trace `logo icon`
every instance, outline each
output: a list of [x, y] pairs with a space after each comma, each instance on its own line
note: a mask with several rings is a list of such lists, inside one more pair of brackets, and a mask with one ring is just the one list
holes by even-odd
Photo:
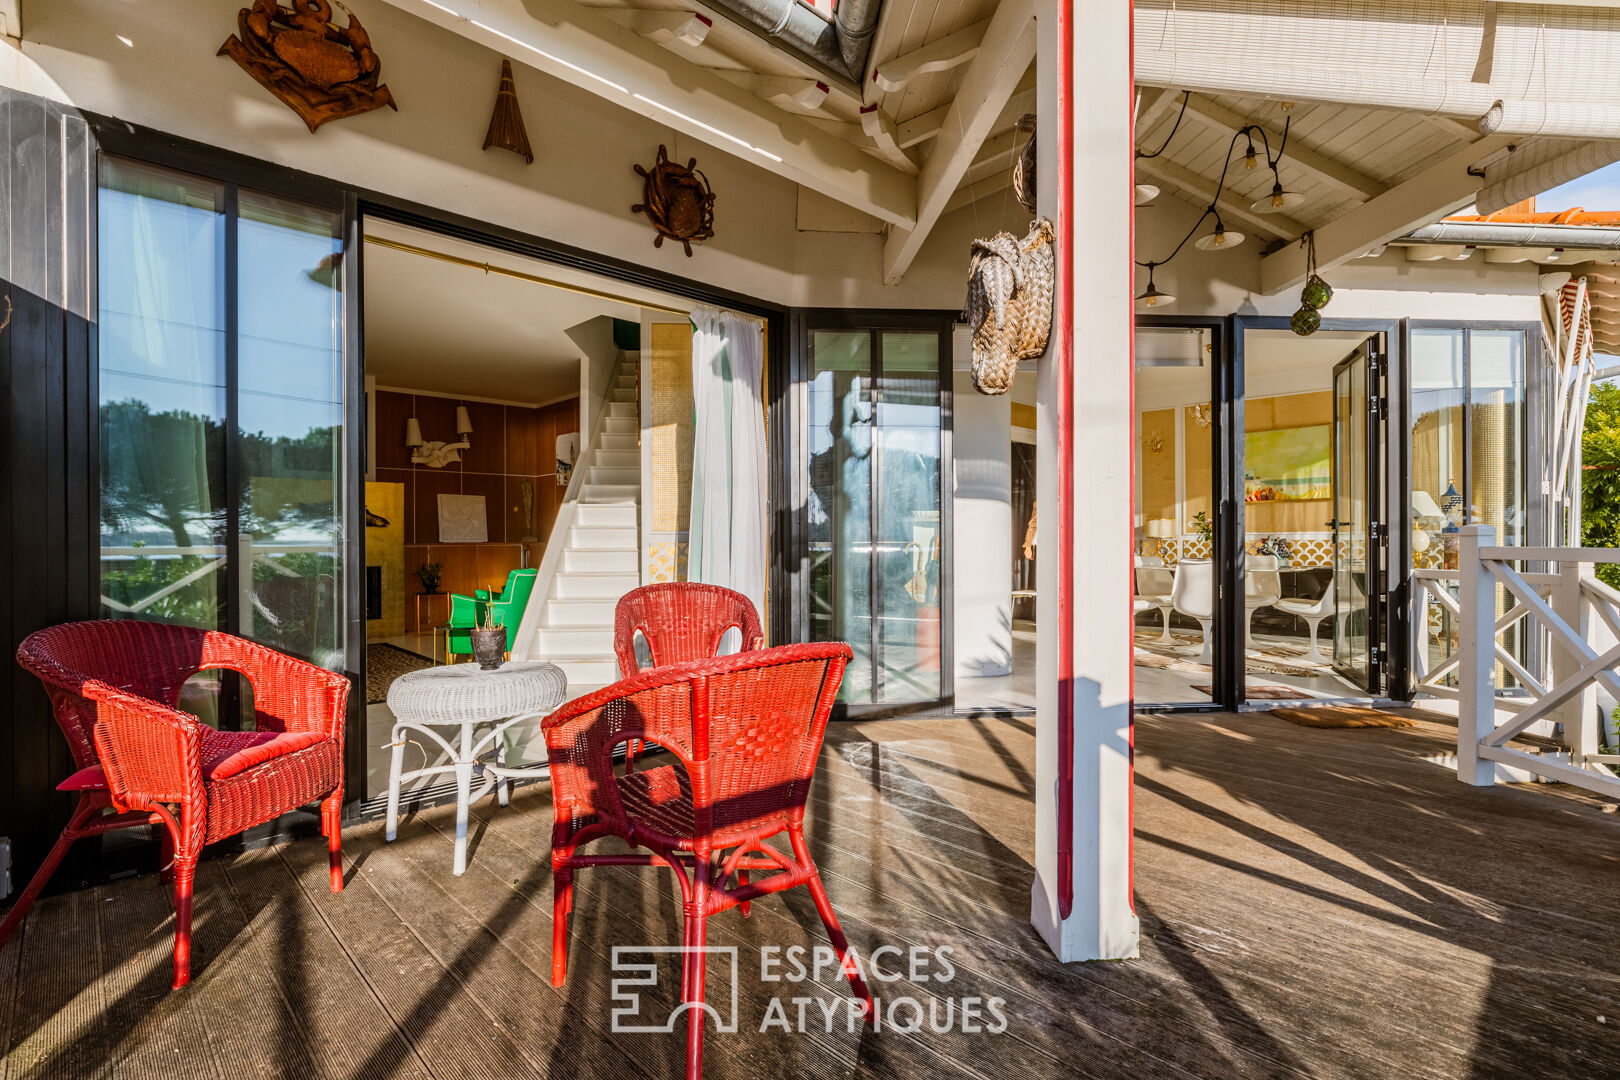
[[[610, 1029], [613, 1033], [636, 1034], [673, 1033], [681, 1016], [689, 1010], [700, 1009], [711, 1015], [718, 1033], [735, 1033], [738, 1025], [738, 949], [734, 946], [613, 946], [611, 961], [616, 977], [611, 981], [610, 992], [615, 1005], [610, 1015]], [[677, 955], [682, 963], [677, 966], [677, 977], [688, 956], [699, 956], [705, 963], [710, 956], [723, 956], [728, 966], [730, 992], [729, 1009], [725, 1014], [715, 1006], [716, 995], [710, 979], [705, 1002], [680, 1002], [662, 1019], [644, 1014], [641, 988], [658, 986], [659, 977], [658, 956]], [[634, 962], [628, 957], [648, 956], [647, 962]]]

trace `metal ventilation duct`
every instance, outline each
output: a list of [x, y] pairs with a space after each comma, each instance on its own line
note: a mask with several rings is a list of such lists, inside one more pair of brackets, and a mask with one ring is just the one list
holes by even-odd
[[796, 53], [833, 78], [858, 89], [864, 78], [872, 41], [879, 17], [882, 0], [838, 0], [835, 18], [829, 19], [800, 0], [711, 0], [714, 7], [731, 15], [753, 30], [786, 49]]

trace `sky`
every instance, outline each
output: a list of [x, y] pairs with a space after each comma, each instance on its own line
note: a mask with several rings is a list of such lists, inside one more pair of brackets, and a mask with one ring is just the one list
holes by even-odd
[[1603, 168], [1537, 196], [1537, 210], [1542, 211], [1555, 211], [1578, 207], [1591, 211], [1605, 211], [1620, 210], [1620, 162]]

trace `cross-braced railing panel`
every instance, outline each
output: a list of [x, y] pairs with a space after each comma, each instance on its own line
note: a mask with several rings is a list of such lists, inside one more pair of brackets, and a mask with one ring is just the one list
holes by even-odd
[[[1429, 594], [1458, 619], [1459, 651], [1434, 669], [1421, 671], [1425, 683], [1457, 671], [1459, 710], [1459, 779], [1481, 786], [1496, 782], [1496, 764], [1510, 765], [1547, 779], [1575, 784], [1608, 795], [1620, 796], [1620, 778], [1598, 744], [1596, 690], [1600, 686], [1620, 700], [1620, 594], [1595, 578], [1592, 568], [1595, 562], [1620, 562], [1620, 550], [1569, 548], [1495, 547], [1493, 527], [1478, 525], [1462, 529], [1456, 597], [1446, 597], [1442, 576], [1427, 571], [1418, 595]], [[1568, 755], [1537, 754], [1507, 745], [1542, 720], [1560, 725]], [[1533, 673], [1499, 641], [1502, 633], [1514, 626], [1540, 636], [1545, 673]], [[1497, 695], [1498, 664], [1520, 682], [1524, 693], [1515, 701]], [[1541, 562], [1556, 570], [1528, 572], [1518, 567]], [[1497, 614], [1499, 588], [1509, 600], [1507, 611]], [[1609, 636], [1599, 644], [1593, 644], [1599, 623]], [[1499, 710], [1513, 715], [1499, 724]]]

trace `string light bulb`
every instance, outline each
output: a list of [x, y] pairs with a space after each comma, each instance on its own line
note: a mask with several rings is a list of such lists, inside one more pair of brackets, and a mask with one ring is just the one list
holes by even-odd
[[1149, 310], [1167, 306], [1175, 301], [1176, 297], [1172, 294], [1159, 291], [1154, 282], [1154, 276], [1155, 264], [1148, 264], [1149, 280], [1144, 291], [1134, 298], [1138, 309]]
[[1195, 246], [1199, 249], [1205, 251], [1222, 251], [1241, 245], [1245, 239], [1245, 234], [1235, 231], [1226, 230], [1222, 221], [1217, 217], [1214, 229], [1211, 233], [1196, 239]]
[[1255, 171], [1259, 164], [1256, 150], [1250, 138], [1244, 158], [1244, 169], [1247, 171]]
[[1251, 205], [1253, 212], [1263, 214], [1276, 214], [1299, 206], [1306, 201], [1303, 194], [1283, 189], [1279, 179], [1274, 181], [1271, 193]]

